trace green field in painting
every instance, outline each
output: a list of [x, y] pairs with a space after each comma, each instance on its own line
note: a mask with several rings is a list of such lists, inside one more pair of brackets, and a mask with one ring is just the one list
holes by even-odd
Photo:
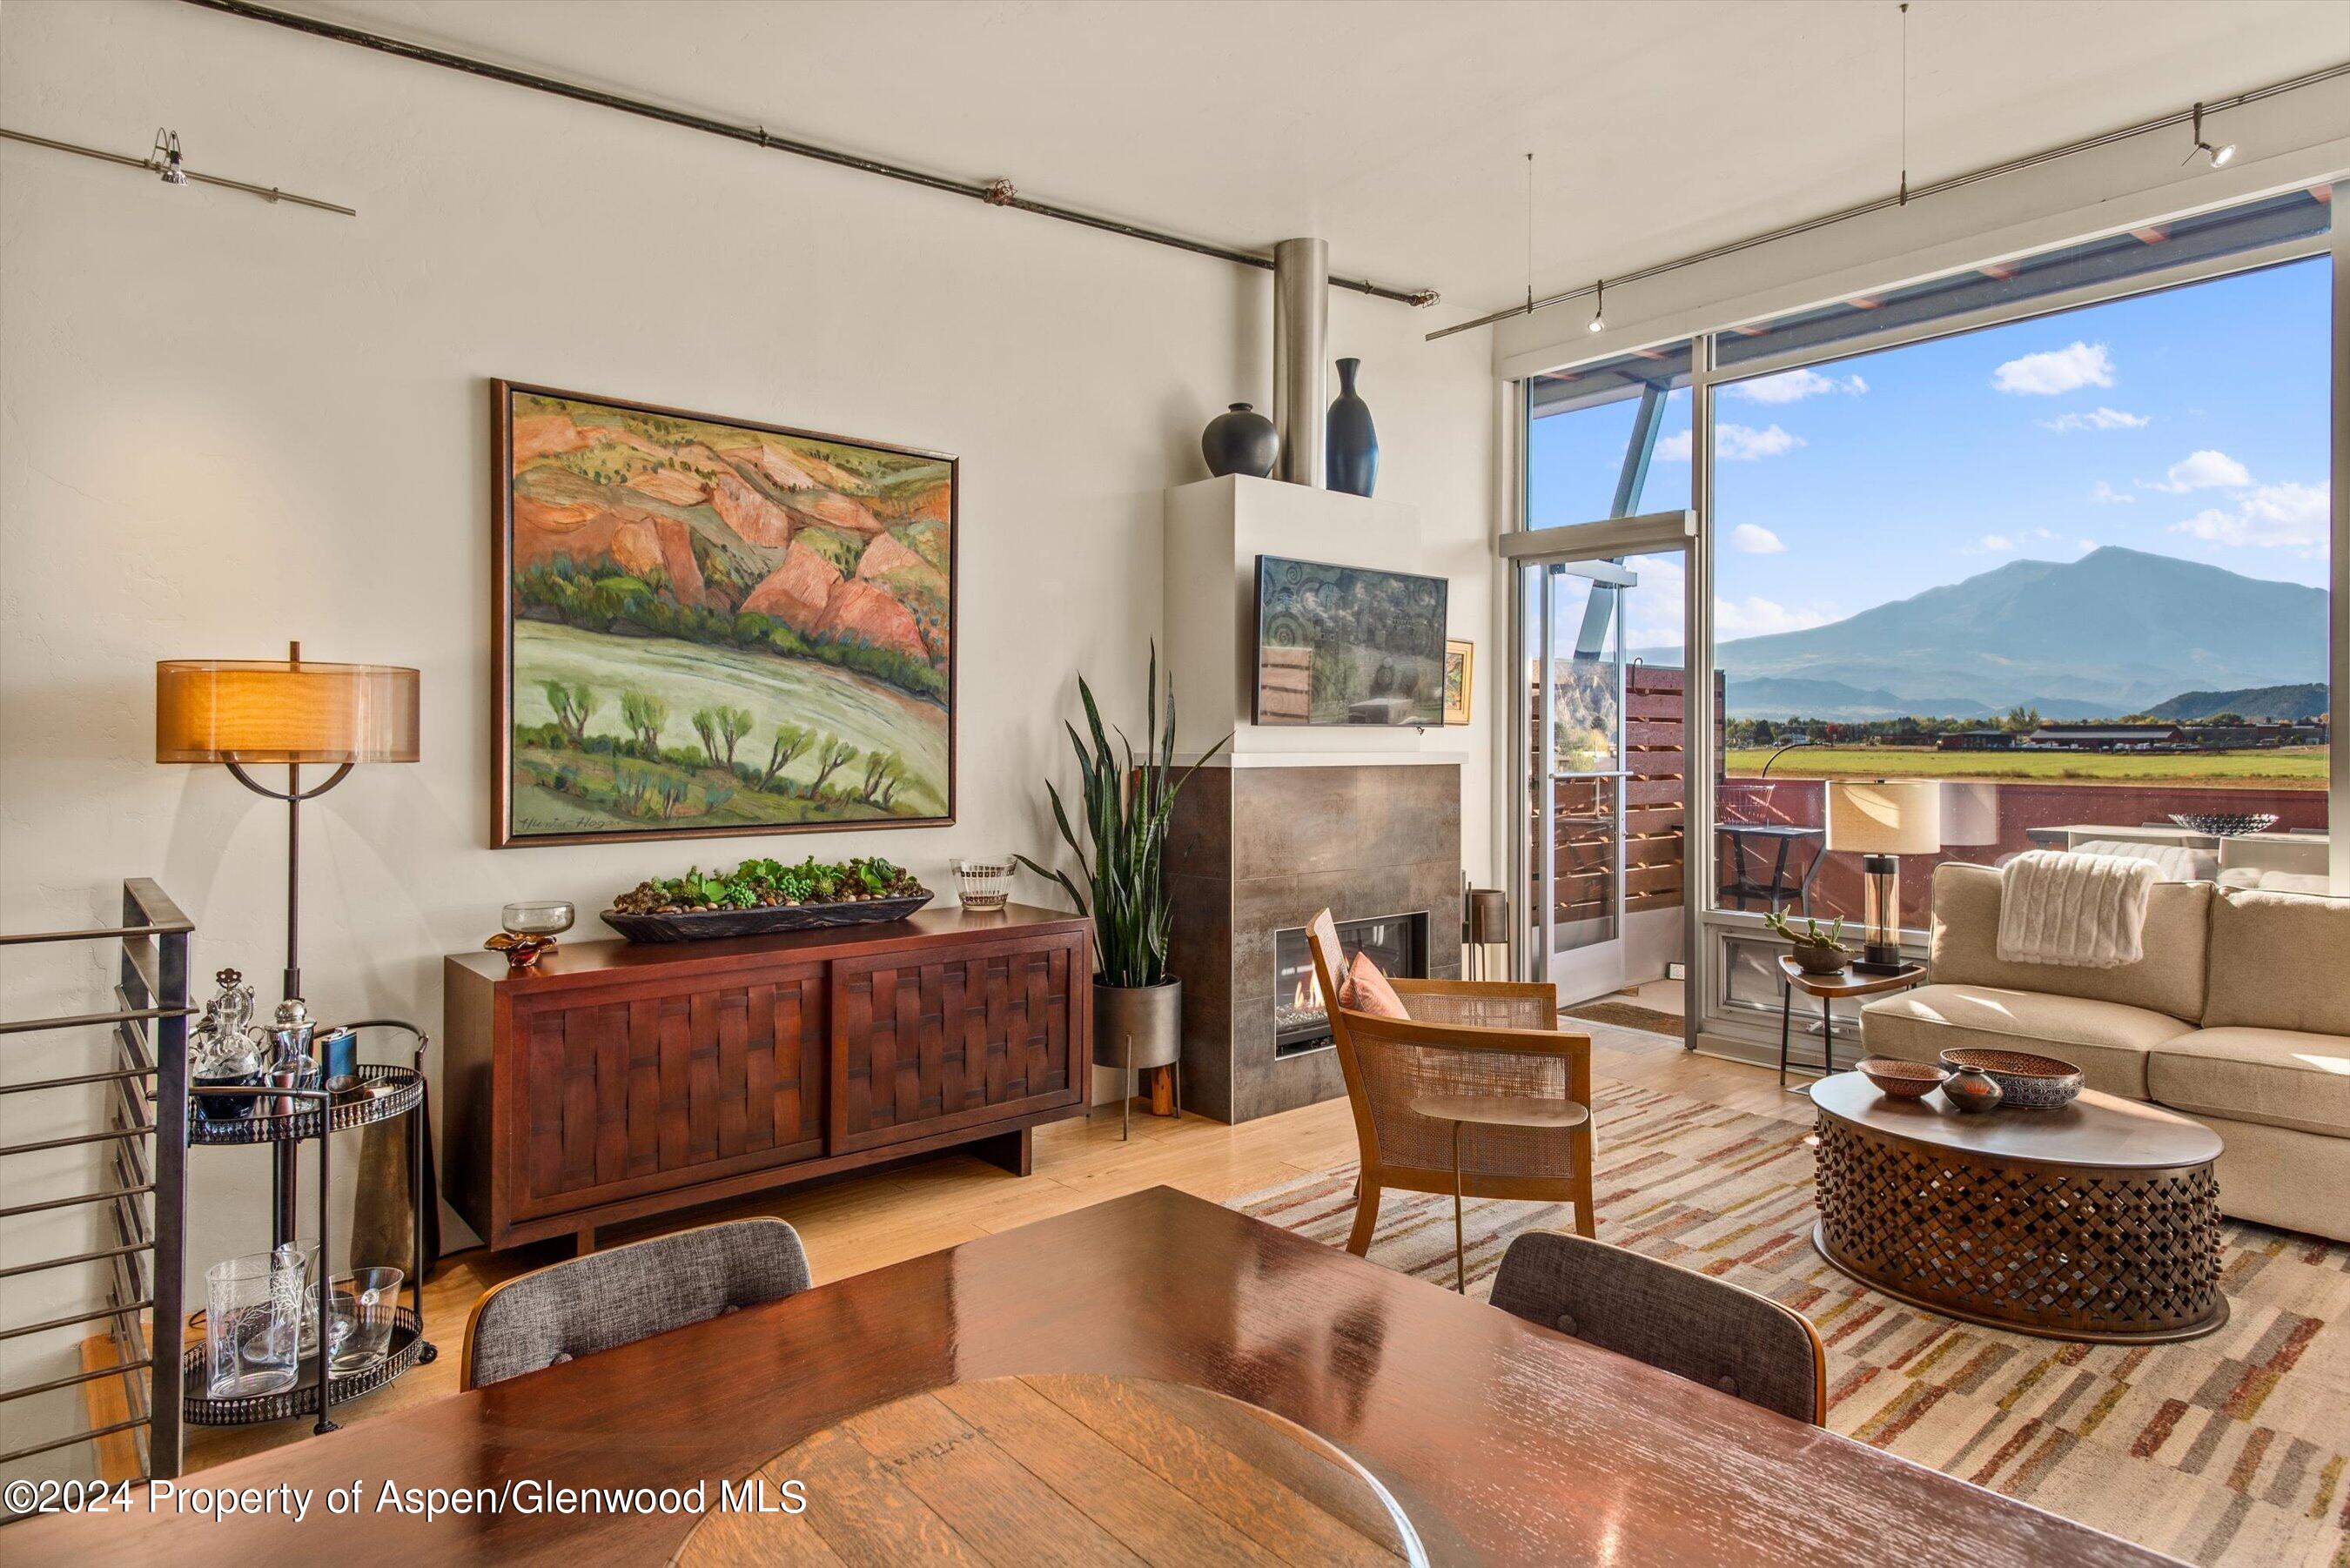
[[[755, 721], [741, 743], [737, 760], [757, 770], [765, 763], [777, 723], [835, 734], [859, 753], [827, 780], [828, 790], [855, 789], [868, 755], [879, 750], [899, 758], [906, 774], [887, 810], [864, 801], [805, 798], [816, 771], [813, 755], [799, 756], [781, 775], [782, 794], [741, 787], [715, 808], [706, 805], [717, 771], [517, 742], [514, 757], [514, 828], [519, 835], [588, 831], [621, 826], [683, 828], [931, 817], [945, 814], [949, 738], [943, 709], [829, 664], [661, 638], [613, 636], [554, 623], [520, 619], [515, 623], [514, 722], [519, 730], [552, 723], [556, 716], [543, 688], [549, 680], [589, 690], [596, 702], [584, 732], [589, 737], [627, 735], [620, 715], [621, 693], [635, 691], [662, 700], [670, 711], [659, 740], [665, 751], [702, 747], [691, 720], [697, 710], [723, 706], [747, 710]], [[591, 789], [609, 785], [617, 774], [696, 788], [679, 817], [652, 821], [539, 783], [559, 767], [570, 767]]]

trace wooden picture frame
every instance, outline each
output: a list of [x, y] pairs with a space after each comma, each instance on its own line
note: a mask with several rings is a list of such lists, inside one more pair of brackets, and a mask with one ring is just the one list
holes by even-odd
[[960, 461], [951, 454], [500, 379], [491, 382], [493, 558], [493, 845], [502, 847], [942, 826], [956, 820]]
[[1448, 639], [1446, 643], [1443, 724], [1448, 727], [1471, 724], [1473, 701], [1474, 643], [1465, 639]]

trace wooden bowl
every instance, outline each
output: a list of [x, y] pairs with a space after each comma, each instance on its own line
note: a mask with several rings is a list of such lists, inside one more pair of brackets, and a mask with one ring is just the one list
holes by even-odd
[[2059, 1109], [2071, 1103], [2084, 1088], [2084, 1075], [2076, 1064], [2054, 1057], [2028, 1052], [1989, 1048], [1955, 1048], [1941, 1052], [1939, 1058], [1946, 1067], [1977, 1067], [2000, 1085], [2004, 1106], [2024, 1109]]
[[1941, 1068], [1932, 1064], [1886, 1058], [1867, 1058], [1858, 1063], [1856, 1068], [1883, 1093], [1895, 1098], [1919, 1098], [1931, 1092], [1950, 1075]]

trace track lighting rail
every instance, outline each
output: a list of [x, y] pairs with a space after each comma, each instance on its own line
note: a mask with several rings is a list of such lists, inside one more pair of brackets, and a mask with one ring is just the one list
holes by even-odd
[[[1021, 195], [1011, 180], [974, 181], [959, 179], [769, 132], [763, 125], [746, 127], [582, 85], [240, 0], [183, 0], [192, 5], [584, 103], [931, 189], [1254, 268], [1273, 270], [1274, 257], [1117, 220]], [[1415, 306], [1433, 306], [1440, 298], [1434, 290], [1399, 288], [1332, 274], [1329, 286]]]
[[177, 139], [172, 135], [165, 152], [164, 132], [159, 132], [157, 151], [147, 158], [136, 157], [0, 127], [0, 138], [135, 169], [156, 175], [170, 184], [195, 183], [243, 192], [276, 202], [287, 202], [356, 218], [354, 208], [255, 183], [195, 171], [180, 163]]

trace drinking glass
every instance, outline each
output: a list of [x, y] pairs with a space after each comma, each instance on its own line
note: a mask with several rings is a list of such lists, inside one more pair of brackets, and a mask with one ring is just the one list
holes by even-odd
[[281, 1248], [273, 1252], [246, 1255], [215, 1263], [207, 1270], [206, 1345], [210, 1396], [214, 1398], [247, 1397], [278, 1392], [294, 1386], [298, 1377], [302, 1320], [301, 1299], [307, 1271], [302, 1254], [293, 1248]]
[[386, 1360], [395, 1323], [403, 1271], [390, 1267], [364, 1268], [335, 1280], [329, 1306], [334, 1321], [329, 1365], [331, 1376], [341, 1377], [367, 1371]]

